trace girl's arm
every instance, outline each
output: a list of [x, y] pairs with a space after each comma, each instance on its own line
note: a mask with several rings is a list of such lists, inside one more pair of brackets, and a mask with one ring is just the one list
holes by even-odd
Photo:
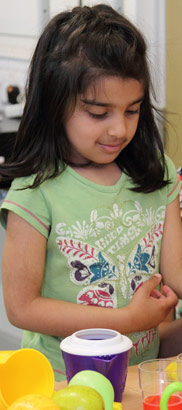
[[172, 314], [171, 313], [171, 318], [166, 321], [166, 320], [159, 325], [160, 346], [159, 351], [159, 356], [160, 358], [164, 358], [174, 356], [176, 356], [181, 353], [182, 339], [182, 318], [174, 319], [174, 315]]
[[9, 320], [15, 326], [32, 331], [58, 336], [66, 336], [79, 329], [95, 327], [111, 328], [123, 333], [129, 333], [149, 329], [159, 324], [166, 316], [169, 311], [177, 302], [177, 298], [174, 292], [166, 286], [163, 287], [163, 295], [154, 288], [161, 282], [161, 275], [155, 275], [139, 288], [129, 305], [123, 308], [113, 309], [105, 308], [94, 306], [85, 306], [78, 304], [47, 298], [41, 296], [41, 291], [46, 253], [46, 248], [47, 240], [38, 231], [16, 214], [9, 212], [3, 259], [3, 288], [5, 304]]
[[167, 206], [164, 227], [162, 243], [161, 249], [160, 270], [163, 278], [163, 282], [171, 287], [175, 291], [179, 298], [182, 298], [182, 224], [180, 215], [179, 198], [178, 196], [174, 201]]

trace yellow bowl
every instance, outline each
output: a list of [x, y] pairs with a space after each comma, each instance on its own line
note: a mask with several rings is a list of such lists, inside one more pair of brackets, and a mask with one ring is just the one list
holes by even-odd
[[54, 379], [54, 373], [51, 365], [47, 358], [40, 352], [34, 349], [21, 349], [14, 351], [0, 351], [0, 406], [1, 404], [0, 410], [4, 406], [9, 406], [20, 397], [29, 394], [41, 394], [51, 398], [53, 393], [55, 380]]

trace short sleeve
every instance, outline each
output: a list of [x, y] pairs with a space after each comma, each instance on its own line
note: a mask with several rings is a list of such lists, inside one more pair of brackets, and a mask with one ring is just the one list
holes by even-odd
[[32, 176], [30, 177], [18, 178], [14, 180], [8, 192], [6, 197], [1, 206], [0, 215], [0, 221], [3, 227], [6, 228], [8, 211], [12, 211], [21, 217], [29, 223], [42, 234], [47, 238], [48, 238], [50, 230], [50, 217], [46, 199], [40, 186], [34, 189], [28, 188], [24, 188], [33, 182]]
[[181, 183], [179, 180], [178, 176], [177, 171], [174, 164], [170, 158], [166, 155], [165, 156], [166, 164], [167, 170], [166, 168], [165, 179], [170, 179], [170, 183], [167, 186], [167, 204], [171, 203], [177, 196], [179, 194], [181, 187]]

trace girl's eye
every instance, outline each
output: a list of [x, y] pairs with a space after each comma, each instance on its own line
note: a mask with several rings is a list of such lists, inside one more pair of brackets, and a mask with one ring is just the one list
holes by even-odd
[[129, 115], [135, 115], [140, 113], [140, 109], [136, 109], [138, 110], [128, 110], [125, 112]]
[[101, 114], [97, 114], [95, 113], [89, 112], [89, 115], [93, 118], [98, 119], [102, 119], [106, 117], [107, 116], [107, 112]]

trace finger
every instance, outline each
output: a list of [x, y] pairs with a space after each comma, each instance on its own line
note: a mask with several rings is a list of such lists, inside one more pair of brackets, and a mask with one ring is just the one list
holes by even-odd
[[171, 294], [177, 295], [176, 294], [168, 285], [163, 285], [162, 290], [163, 294], [165, 294], [167, 296]]
[[165, 285], [164, 285], [162, 289], [162, 293], [163, 293], [165, 297], [172, 301], [173, 301], [173, 302], [175, 306], [178, 302], [178, 298], [176, 294], [169, 286]]
[[162, 277], [159, 273], [155, 273], [152, 277], [145, 282], [141, 288], [142, 289], [146, 291], [150, 295], [151, 293], [155, 288], [157, 286], [160, 284]]
[[165, 297], [161, 292], [156, 289], [153, 289], [150, 295], [151, 296], [157, 299], [165, 298]]

